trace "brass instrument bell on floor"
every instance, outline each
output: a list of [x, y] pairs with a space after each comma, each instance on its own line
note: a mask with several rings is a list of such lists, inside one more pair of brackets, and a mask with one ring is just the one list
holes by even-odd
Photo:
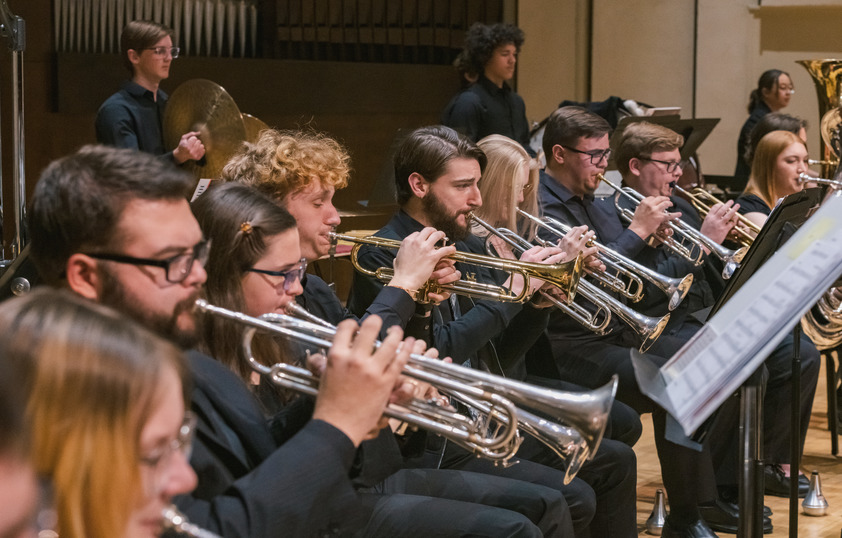
[[802, 503], [803, 511], [805, 515], [812, 516], [822, 516], [827, 515], [828, 503], [821, 490], [821, 483], [818, 471], [813, 470], [811, 476], [809, 488], [805, 498]]
[[667, 514], [666, 509], [664, 492], [663, 489], [657, 489], [656, 492], [655, 501], [652, 512], [646, 522], [645, 527], [648, 534], [661, 536]]

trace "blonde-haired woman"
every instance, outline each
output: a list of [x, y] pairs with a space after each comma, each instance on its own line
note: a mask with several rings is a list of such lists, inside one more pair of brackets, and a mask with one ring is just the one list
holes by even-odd
[[762, 227], [780, 198], [801, 191], [803, 187], [798, 175], [808, 172], [808, 153], [806, 145], [800, 137], [788, 131], [772, 131], [764, 136], [759, 142], [755, 151], [749, 180], [743, 193], [736, 201], [740, 206], [739, 211], [752, 221]]
[[0, 356], [19, 367], [27, 397], [26, 415], [31, 429], [31, 451], [36, 472], [52, 481], [57, 514], [57, 533], [63, 538], [153, 537], [161, 534], [162, 512], [173, 496], [193, 490], [197, 477], [186, 460], [192, 434], [193, 419], [185, 410], [185, 369], [182, 354], [176, 347], [112, 311], [62, 291], [45, 288], [4, 303], [0, 316]]

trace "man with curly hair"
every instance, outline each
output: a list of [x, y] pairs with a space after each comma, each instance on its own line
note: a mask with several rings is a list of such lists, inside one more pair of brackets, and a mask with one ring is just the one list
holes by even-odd
[[460, 68], [465, 71], [479, 74], [477, 81], [453, 99], [443, 113], [442, 123], [453, 128], [475, 142], [490, 134], [500, 134], [516, 140], [532, 155], [534, 151], [529, 147], [528, 126], [523, 99], [507, 84], [513, 78], [518, 55], [524, 40], [524, 32], [511, 24], [495, 24], [490, 26], [475, 22], [469, 29], [466, 36], [464, 49], [460, 54]]

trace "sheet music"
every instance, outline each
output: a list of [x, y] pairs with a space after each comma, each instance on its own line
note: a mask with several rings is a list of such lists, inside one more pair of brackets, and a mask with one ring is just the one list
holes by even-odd
[[803, 315], [842, 273], [842, 198], [835, 197], [826, 202], [777, 253], [768, 260], [715, 316], [660, 369], [659, 387], [651, 380], [639, 379], [646, 392], [668, 410], [689, 436], [731, 394], [737, 389], [799, 321]]
[[198, 183], [191, 198], [190, 203], [194, 202], [198, 197], [206, 191], [210, 184], [213, 179], [203, 178], [199, 179]]

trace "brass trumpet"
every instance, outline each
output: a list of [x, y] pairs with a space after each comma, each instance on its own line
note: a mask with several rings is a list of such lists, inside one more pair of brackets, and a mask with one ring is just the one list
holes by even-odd
[[[559, 264], [542, 264], [499, 259], [499, 258], [458, 251], [447, 258], [460, 262], [502, 271], [511, 275], [520, 275], [524, 281], [523, 290], [518, 294], [505, 287], [462, 279], [450, 284], [440, 285], [434, 281], [429, 281], [418, 291], [416, 302], [422, 303], [429, 302], [428, 294], [448, 292], [480, 299], [522, 303], [530, 299], [529, 287], [528, 283], [530, 278], [536, 278], [558, 286], [572, 302], [583, 269], [581, 257]], [[400, 249], [401, 241], [373, 236], [361, 238], [331, 232], [331, 241], [343, 240], [354, 244], [351, 253], [351, 262], [357, 271], [387, 284], [395, 274], [391, 267], [381, 267], [375, 270], [369, 270], [360, 264], [358, 258], [359, 249], [364, 245], [396, 250]]]
[[798, 177], [799, 184], [803, 184], [812, 182], [820, 185], [824, 185], [828, 186], [831, 190], [837, 191], [842, 190], [842, 180], [814, 177], [804, 173], [800, 173]]
[[[674, 236], [662, 239], [664, 246], [698, 266], [703, 263], [704, 249], [705, 247], [724, 263], [722, 274], [723, 279], [729, 279], [732, 275], [747, 252], [747, 248], [743, 247], [735, 251], [727, 248], [717, 243], [680, 219], [668, 222]], [[607, 184], [621, 196], [632, 202], [635, 209], [645, 197], [633, 189], [626, 187], [622, 187], [599, 175], [599, 179]], [[633, 221], [634, 211], [621, 206], [619, 198], [615, 198], [615, 207], [623, 218], [628, 222]]]
[[[689, 192], [676, 184], [673, 187], [676, 191], [686, 196], [694, 207], [704, 219], [714, 205], [721, 202], [715, 196], [703, 189], [698, 187]], [[762, 228], [742, 215], [738, 215], [738, 221], [733, 230], [739, 244], [747, 248], [751, 246], [755, 237]]]
[[[473, 400], [479, 403], [480, 416], [472, 418], [427, 401], [418, 400], [406, 405], [390, 404], [383, 414], [442, 435], [483, 457], [505, 462], [514, 456], [519, 446], [518, 427], [545, 443], [567, 462], [565, 484], [571, 480], [585, 461], [597, 450], [602, 438], [617, 386], [617, 377], [595, 391], [576, 393], [546, 389], [420, 355], [413, 354], [403, 374], [422, 381], [470, 405]], [[312, 396], [318, 395], [318, 379], [308, 370], [281, 362], [268, 368], [254, 358], [251, 347], [252, 339], [257, 330], [289, 339], [319, 350], [327, 350], [331, 345], [335, 331], [324, 322], [317, 324], [286, 315], [268, 314], [257, 318], [209, 304], [201, 299], [196, 301], [196, 307], [206, 313], [223, 317], [246, 326], [241, 346], [253, 369], [283, 387]], [[519, 408], [515, 404], [552, 416], [556, 423]]]
[[[596, 246], [599, 250], [599, 257], [608, 269], [616, 271], [614, 275], [605, 273], [586, 270], [594, 279], [606, 286], [620, 293], [627, 298], [635, 302], [639, 301], [642, 297], [643, 291], [643, 284], [642, 279], [646, 279], [669, 297], [668, 310], [672, 311], [681, 303], [693, 284], [693, 274], [688, 274], [681, 278], [674, 278], [663, 275], [591, 239], [587, 246]], [[554, 218], [547, 216], [539, 218], [517, 208], [518, 214], [560, 238], [570, 231], [571, 227]], [[623, 280], [624, 275], [629, 281]]]
[[[628, 324], [643, 339], [639, 350], [643, 353], [656, 341], [665, 328], [669, 320], [669, 313], [660, 318], [649, 317], [635, 311], [598, 287], [585, 280], [581, 280], [578, 287], [579, 295], [585, 298], [593, 304], [597, 310], [592, 313], [580, 305], [574, 302], [565, 303], [550, 295], [544, 295], [556, 306], [585, 327], [599, 335], [605, 334], [613, 313]], [[533, 246], [530, 242], [507, 229], [498, 229], [472, 214], [470, 219], [487, 230], [491, 234], [500, 238], [514, 249], [514, 253], [521, 254]]]

